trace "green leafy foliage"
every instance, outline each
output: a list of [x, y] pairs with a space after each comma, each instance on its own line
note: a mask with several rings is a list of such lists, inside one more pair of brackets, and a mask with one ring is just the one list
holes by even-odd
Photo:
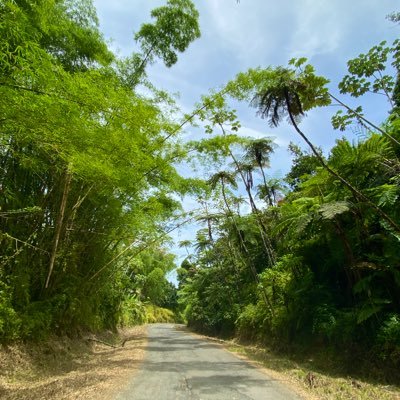
[[[398, 84], [397, 72], [387, 67], [391, 63], [397, 69], [398, 41], [391, 46], [382, 43], [348, 63], [349, 73], [339, 85], [341, 91], [362, 99], [368, 92], [384, 94], [392, 110], [387, 120], [378, 127], [366, 119], [362, 106], [351, 108], [328, 92], [326, 78], [318, 76], [304, 58], [291, 60], [288, 67], [251, 69], [238, 75], [220, 92], [207, 98], [200, 119], [209, 121], [210, 140], [191, 144], [207, 161], [210, 190], [201, 200], [207, 213], [197, 221], [209, 224], [200, 229], [190, 255], [179, 271], [179, 297], [180, 309], [188, 324], [197, 329], [213, 333], [237, 335], [245, 339], [254, 340], [285, 349], [295, 346], [323, 345], [342, 350], [356, 349], [359, 354], [372, 354], [388, 363], [391, 367], [399, 365], [399, 341], [400, 251], [399, 232], [400, 214], [398, 205], [399, 187], [399, 115], [392, 97]], [[291, 143], [289, 149], [293, 157], [292, 166], [284, 181], [268, 178], [269, 159], [274, 143], [268, 138], [240, 143], [229, 143], [229, 132], [233, 123], [241, 126], [229, 105], [232, 98], [236, 101], [245, 101], [256, 107], [258, 114], [274, 127], [287, 118], [294, 129], [310, 147], [311, 153]], [[308, 110], [330, 104], [332, 98], [344, 109], [333, 117], [334, 128], [344, 130], [354, 122], [362, 125], [366, 135], [357, 142], [351, 142], [345, 137], [337, 141], [326, 156], [311, 141], [298, 124]], [[246, 194], [247, 208], [245, 212], [238, 205], [238, 193]], [[256, 191], [263, 204], [255, 202]]]
[[394, 315], [389, 315], [382, 325], [379, 331], [377, 336], [378, 342], [382, 347], [380, 355], [383, 359], [388, 359], [392, 361], [395, 365], [399, 365], [400, 343], [400, 318], [398, 314], [392, 314]]
[[[171, 0], [151, 13], [152, 23], [145, 23], [135, 36], [142, 52], [121, 60], [110, 51], [99, 32], [95, 12], [90, 0], [46, 1], [7, 1], [0, 4], [0, 341], [41, 338], [52, 332], [74, 334], [83, 329], [115, 329], [118, 325], [175, 321], [175, 312], [191, 326], [212, 334], [230, 335], [237, 333], [244, 338], [270, 342], [284, 349], [296, 344], [325, 344], [342, 349], [370, 349], [392, 365], [399, 366], [400, 243], [399, 238], [400, 211], [398, 206], [400, 161], [399, 82], [400, 40], [389, 46], [384, 41], [348, 63], [348, 73], [339, 85], [340, 92], [362, 99], [370, 92], [384, 95], [391, 109], [388, 119], [378, 126], [367, 120], [361, 105], [351, 108], [328, 92], [328, 79], [318, 75], [305, 58], [291, 60], [288, 66], [251, 69], [238, 75], [221, 90], [207, 95], [187, 121], [200, 121], [208, 138], [181, 145], [177, 134], [181, 127], [169, 118], [177, 109], [170, 97], [146, 81], [146, 67], [160, 58], [168, 68], [176, 63], [178, 54], [200, 35], [197, 11], [190, 0]], [[292, 167], [284, 180], [269, 176], [270, 158], [275, 146], [271, 137], [256, 140], [242, 136], [238, 114], [229, 102], [248, 101], [273, 128], [286, 119], [310, 147], [311, 153], [291, 143]], [[344, 109], [333, 117], [333, 127], [344, 131], [355, 121], [367, 132], [363, 139], [353, 143], [342, 137], [325, 157], [297, 125], [309, 110], [330, 105], [333, 98]], [[200, 212], [188, 216], [200, 224], [195, 243], [184, 245], [193, 252], [178, 269], [179, 291], [165, 279], [175, 267], [167, 236], [180, 205], [175, 196], [189, 193], [197, 197]], [[206, 177], [189, 179], [180, 178], [172, 162], [182, 160], [186, 154], [206, 171]], [[146, 96], [135, 89], [140, 82], [147, 85]]]
[[382, 41], [379, 45], [372, 47], [367, 54], [361, 54], [356, 58], [348, 62], [348, 70], [350, 74], [345, 76], [339, 86], [342, 93], [348, 93], [355, 97], [359, 97], [369, 91], [372, 91], [378, 93], [389, 94], [394, 90], [395, 78], [389, 75], [383, 75], [382, 72], [385, 71], [388, 58], [393, 49], [387, 45], [386, 41]]
[[[178, 140], [169, 141], [166, 135], [173, 135], [180, 130], [168, 116], [175, 107], [168, 95], [151, 89], [146, 96], [133, 91], [146, 66], [120, 59], [111, 52], [99, 31], [95, 9], [90, 0], [44, 1], [6, 1], [1, 4], [0, 29], [0, 114], [0, 186], [2, 194], [0, 198], [0, 340], [41, 337], [50, 332], [64, 332], [72, 334], [82, 329], [113, 329], [121, 322], [137, 323], [145, 321], [143, 301], [173, 306], [173, 291], [164, 277], [173, 267], [173, 257], [166, 254], [164, 224], [181, 207], [172, 194], [186, 190], [171, 161], [182, 152]], [[196, 9], [189, 0], [172, 0], [151, 14], [157, 19], [150, 35], [140, 32], [137, 37], [144, 51], [151, 50], [149, 62], [161, 57], [169, 67], [177, 60], [177, 52], [183, 52], [199, 34]], [[146, 257], [147, 248], [152, 248], [154, 258]], [[132, 268], [135, 260], [142, 268]]]
[[327, 220], [333, 219], [338, 215], [347, 212], [350, 208], [348, 203], [344, 201], [337, 201], [335, 202], [325, 203], [320, 206], [319, 211], [324, 219], [329, 219]]
[[10, 340], [18, 338], [20, 331], [21, 319], [20, 319], [12, 306], [12, 299], [9, 287], [2, 282], [0, 282], [0, 336], [6, 340]]
[[166, 5], [156, 8], [151, 12], [151, 16], [155, 19], [155, 23], [147, 23], [142, 25], [140, 30], [135, 35], [135, 40], [139, 43], [142, 50], [142, 54], [137, 56], [132, 59], [134, 67], [134, 80], [133, 84], [137, 83], [142, 74], [143, 76], [146, 65], [154, 62], [156, 57], [162, 59], [166, 66], [170, 67], [176, 63], [178, 59], [177, 52], [184, 52], [192, 41], [200, 37], [200, 31], [198, 21], [199, 15], [193, 3], [189, 0], [168, 0]]

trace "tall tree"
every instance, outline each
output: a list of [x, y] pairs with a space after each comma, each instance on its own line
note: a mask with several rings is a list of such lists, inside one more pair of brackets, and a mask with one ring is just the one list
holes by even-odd
[[252, 162], [256, 164], [260, 169], [262, 175], [266, 193], [268, 198], [269, 205], [273, 207], [273, 201], [268, 189], [267, 180], [264, 169], [264, 167], [269, 167], [270, 159], [270, 154], [273, 152], [274, 148], [273, 140], [269, 138], [264, 138], [262, 139], [257, 139], [250, 142], [246, 148], [246, 152], [245, 157], [248, 162]]

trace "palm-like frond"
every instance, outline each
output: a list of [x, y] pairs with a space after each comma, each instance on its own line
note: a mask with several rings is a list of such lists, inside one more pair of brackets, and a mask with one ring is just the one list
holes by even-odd
[[283, 215], [281, 216], [281, 220], [277, 226], [273, 229], [276, 234], [283, 234], [289, 236], [295, 236], [300, 235], [303, 233], [313, 220], [316, 214], [316, 211], [318, 207], [318, 199], [316, 198], [302, 197], [292, 202], [289, 208], [287, 213], [283, 207]]
[[190, 247], [192, 245], [192, 241], [188, 240], [184, 240], [180, 241], [178, 245], [180, 247], [178, 248], [183, 248]]
[[208, 213], [206, 214], [202, 214], [196, 217], [196, 221], [207, 222], [214, 222], [219, 221], [222, 217], [223, 219], [224, 214], [220, 213]]
[[266, 180], [266, 181], [264, 185], [259, 185], [257, 186], [258, 192], [258, 196], [262, 199], [272, 198], [275, 204], [277, 200], [278, 200], [284, 197], [285, 189], [285, 188], [281, 180], [274, 178], [273, 178]]
[[196, 234], [196, 238], [195, 247], [196, 251], [201, 251], [206, 249], [212, 245], [212, 241], [209, 237], [207, 229], [200, 229]]
[[390, 184], [384, 184], [374, 188], [374, 194], [375, 196], [378, 200], [378, 205], [381, 206], [392, 206], [396, 203], [400, 193], [400, 190], [398, 185]]
[[358, 145], [352, 145], [348, 140], [344, 139], [340, 140], [332, 150], [332, 154], [329, 160], [335, 165], [339, 166], [350, 165], [352, 169], [359, 168], [370, 167], [371, 163], [383, 158], [389, 158], [393, 156], [392, 146], [386, 138], [378, 134], [374, 134], [365, 141], [357, 144]]
[[349, 178], [359, 186], [365, 188], [373, 188], [382, 184], [384, 180], [384, 176], [390, 176], [395, 172], [398, 165], [398, 160], [393, 150], [391, 143], [384, 137], [377, 134], [373, 134], [365, 141], [355, 144], [351, 144], [347, 139], [341, 139], [332, 150], [329, 162], [336, 170], [340, 170], [343, 175]]
[[246, 163], [242, 162], [237, 164], [237, 173], [244, 175], [245, 184], [250, 188], [252, 188], [254, 183], [253, 178], [253, 173], [255, 168], [253, 164], [251, 163]]
[[273, 153], [274, 149], [277, 146], [273, 143], [273, 139], [268, 137], [269, 138], [264, 138], [253, 140], [246, 146], [245, 160], [251, 163], [253, 162], [257, 165], [261, 167], [262, 166], [268, 166], [270, 159], [270, 154]]
[[236, 189], [238, 187], [237, 183], [235, 179], [235, 175], [232, 173], [225, 171], [220, 171], [211, 176], [212, 177], [208, 180], [208, 184], [212, 187], [210, 188], [214, 189], [218, 183], [222, 183], [224, 185], [229, 185]]
[[284, 117], [288, 117], [289, 112], [298, 123], [304, 115], [303, 108], [300, 99], [299, 92], [303, 85], [299, 80], [297, 80], [292, 76], [293, 72], [283, 68], [276, 68], [276, 78], [269, 87], [259, 91], [253, 98], [250, 104], [258, 110], [257, 113], [261, 118], [266, 119], [271, 127], [277, 127]]

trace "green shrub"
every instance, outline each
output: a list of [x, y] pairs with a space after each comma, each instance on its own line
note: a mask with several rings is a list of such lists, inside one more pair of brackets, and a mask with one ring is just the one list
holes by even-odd
[[44, 301], [42, 302], [34, 302], [29, 305], [21, 316], [21, 338], [41, 339], [51, 332], [50, 331], [53, 325], [53, 309], [49, 302]]
[[315, 308], [314, 316], [313, 321], [312, 333], [331, 339], [334, 334], [335, 330], [337, 324], [336, 311], [332, 305], [326, 304], [321, 304]]
[[128, 297], [122, 302], [121, 309], [120, 326], [129, 326], [138, 325], [146, 323], [172, 323], [176, 321], [174, 312], [168, 309], [164, 308], [151, 304], [144, 304], [142, 301], [135, 297]]
[[379, 355], [384, 359], [389, 359], [395, 364], [400, 366], [400, 315], [396, 314], [391, 314], [386, 320], [381, 327], [378, 333], [377, 340], [381, 350]]
[[18, 338], [20, 334], [21, 321], [11, 304], [11, 296], [9, 287], [2, 282], [0, 282], [0, 341], [10, 340]]
[[147, 310], [144, 304], [136, 297], [132, 296], [133, 297], [128, 297], [122, 302], [121, 307], [120, 320], [119, 324], [122, 326], [131, 326], [138, 325], [142, 324], [146, 322]]
[[237, 331], [238, 335], [243, 339], [250, 340], [260, 340], [265, 339], [266, 333], [270, 331], [270, 327], [268, 321], [269, 316], [267, 311], [265, 305], [259, 303], [257, 304], [248, 304], [240, 314], [236, 321]]
[[158, 323], [156, 322], [165, 323], [171, 323], [175, 322], [175, 316], [173, 312], [173, 311], [150, 304], [149, 304], [145, 306], [146, 314], [146, 322], [149, 323]]

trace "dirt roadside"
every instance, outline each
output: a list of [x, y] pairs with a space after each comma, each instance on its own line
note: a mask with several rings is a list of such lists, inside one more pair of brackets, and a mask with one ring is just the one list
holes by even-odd
[[[74, 399], [96, 400], [101, 399], [106, 400], [113, 399], [115, 394], [123, 388], [137, 369], [144, 356], [147, 341], [145, 327], [136, 327], [120, 331], [118, 337], [114, 334], [105, 334], [100, 337], [92, 336], [85, 339], [53, 338], [44, 343], [30, 344], [16, 344], [0, 347], [0, 399], [5, 400], [65, 400]], [[116, 348], [91, 340], [95, 338], [110, 343], [115, 343]], [[126, 340], [123, 346], [120, 345]]]

